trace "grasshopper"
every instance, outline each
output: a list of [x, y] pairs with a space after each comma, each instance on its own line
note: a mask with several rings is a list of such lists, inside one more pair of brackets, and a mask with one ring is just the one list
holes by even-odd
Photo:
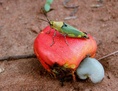
[[[56, 35], [56, 31], [57, 31], [63, 35], [64, 35], [65, 41], [68, 46], [68, 43], [66, 39], [66, 36], [74, 38], [84, 38], [89, 39], [88, 35], [87, 34], [87, 33], [81, 31], [76, 28], [74, 28], [74, 27], [70, 25], [65, 23], [66, 22], [58, 21], [53, 21], [49, 20], [46, 16], [47, 20], [42, 19], [40, 19], [49, 23], [50, 27], [56, 30], [54, 33], [54, 34], [52, 38], [53, 38], [53, 43], [52, 41], [51, 47], [55, 42], [54, 43], [54, 38]], [[51, 29], [50, 31], [47, 33], [50, 33]]]

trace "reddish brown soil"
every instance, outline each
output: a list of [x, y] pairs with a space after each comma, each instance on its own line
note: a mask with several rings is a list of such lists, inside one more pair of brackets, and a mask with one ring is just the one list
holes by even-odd
[[[116, 54], [114, 55], [109, 57], [104, 60], [100, 61], [104, 67], [105, 69], [105, 77], [102, 82], [98, 84], [94, 84], [87, 80], [88, 81], [80, 81], [71, 83], [69, 82], [65, 82], [65, 86], [63, 87], [60, 86], [60, 82], [56, 79], [51, 78], [49, 75], [43, 68], [39, 62], [36, 58], [6, 61], [1, 61], [0, 64], [0, 68], [5, 68], [4, 72], [0, 73], [0, 91], [118, 91], [118, 55]], [[37, 35], [37, 34], [32, 31], [33, 30], [40, 32], [41, 29], [45, 28], [48, 24], [42, 21], [39, 21], [39, 18], [45, 18], [43, 15], [39, 14], [41, 6], [43, 6], [45, 0], [0, 0], [0, 58], [7, 56], [28, 54], [32, 54], [33, 52], [33, 42]], [[97, 0], [73, 0], [73, 2], [68, 4], [74, 5], [73, 4], [79, 5], [79, 7], [78, 12], [74, 15], [78, 17], [76, 19], [64, 20], [73, 10], [71, 9], [67, 9], [63, 7], [62, 2], [65, 0], [54, 0], [54, 2], [51, 7], [55, 9], [54, 10], [48, 13], [48, 17], [52, 20], [61, 20], [80, 29], [84, 30], [94, 36], [99, 44], [96, 56], [96, 60], [97, 59], [101, 57], [114, 51], [118, 50], [118, 0], [103, 0], [103, 4], [101, 7], [97, 8], [92, 8], [91, 5], [96, 4], [97, 4]]]

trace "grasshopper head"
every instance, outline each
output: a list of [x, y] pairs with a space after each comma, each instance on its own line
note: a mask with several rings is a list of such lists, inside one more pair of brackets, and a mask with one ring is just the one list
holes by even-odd
[[60, 21], [59, 22], [57, 21], [50, 21], [49, 23], [51, 27], [52, 28], [60, 32], [61, 32], [61, 27], [62, 27], [64, 23]]

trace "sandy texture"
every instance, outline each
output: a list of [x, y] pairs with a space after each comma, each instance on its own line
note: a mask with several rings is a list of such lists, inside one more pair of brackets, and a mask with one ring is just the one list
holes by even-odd
[[[50, 77], [50, 76], [43, 68], [39, 62], [36, 58], [6, 61], [1, 61], [0, 64], [0, 69], [4, 70], [0, 75], [0, 91], [118, 91], [118, 54], [109, 57], [104, 60], [100, 61], [104, 67], [105, 69], [105, 77], [103, 81], [101, 83], [97, 84], [92, 84], [89, 80], [85, 81], [80, 81], [71, 83], [69, 82], [65, 82], [64, 87], [61, 87], [59, 81]], [[33, 42], [37, 35], [38, 34], [34, 32], [40, 32], [41, 29], [45, 28], [48, 24], [42, 21], [39, 21], [39, 17], [40, 18], [46, 19], [43, 15], [39, 14], [41, 6], [45, 3], [44, 0], [0, 0], [0, 58], [7, 56], [17, 55], [32, 54], [33, 52]], [[84, 30], [89, 33], [95, 37], [98, 43], [98, 48], [96, 56], [97, 59], [101, 57], [114, 51], [118, 50], [118, 0], [102, 0], [104, 1], [101, 7], [97, 8], [92, 8], [91, 6], [98, 3], [97, 0], [72, 0], [74, 1], [68, 4], [75, 5], [79, 5], [79, 7], [78, 12], [74, 15], [78, 17], [76, 19], [64, 20], [64, 18], [68, 17], [73, 10], [71, 9], [67, 9], [63, 7], [62, 2], [64, 0], [55, 0], [52, 6], [52, 8], [56, 9], [48, 13], [48, 17], [52, 20], [59, 20], [64, 21], [69, 24], [80, 29]]]

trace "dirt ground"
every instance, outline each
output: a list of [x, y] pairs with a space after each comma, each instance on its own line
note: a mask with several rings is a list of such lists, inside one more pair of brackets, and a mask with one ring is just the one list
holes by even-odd
[[[100, 61], [103, 66], [105, 70], [105, 76], [102, 82], [97, 84], [92, 84], [89, 80], [85, 81], [69, 82], [65, 82], [65, 86], [61, 87], [60, 82], [56, 79], [51, 78], [48, 73], [44, 70], [39, 61], [35, 58], [25, 59], [14, 60], [6, 61], [8, 60], [2, 61], [0, 63], [0, 69], [4, 69], [4, 70], [0, 75], [0, 91], [118, 91], [118, 54], [109, 57], [105, 59]], [[85, 30], [86, 32], [92, 34], [90, 35], [94, 36], [98, 44], [98, 48], [96, 56], [96, 60], [97, 59], [105, 55], [115, 51], [118, 50], [118, 0], [103, 0], [103, 2], [100, 7], [97, 8], [91, 7], [95, 4], [100, 4], [96, 1], [98, 0], [74, 0], [67, 4], [72, 5], [79, 5], [78, 12], [74, 15], [78, 17], [74, 19], [65, 20], [71, 13], [74, 10], [65, 8], [64, 7], [62, 3], [65, 0], [54, 0], [54, 2], [52, 5], [53, 11], [52, 11], [47, 14], [49, 19], [54, 20], [59, 20], [64, 21], [69, 24], [79, 29]], [[0, 0], [0, 58], [8, 56], [30, 54], [34, 53], [33, 52], [33, 42], [37, 35], [38, 34], [32, 31], [40, 32], [41, 29], [45, 28], [48, 24], [42, 21], [39, 21], [39, 17], [40, 18], [46, 19], [45, 18], [44, 16], [40, 14], [40, 10], [41, 6], [45, 3], [45, 0]]]

